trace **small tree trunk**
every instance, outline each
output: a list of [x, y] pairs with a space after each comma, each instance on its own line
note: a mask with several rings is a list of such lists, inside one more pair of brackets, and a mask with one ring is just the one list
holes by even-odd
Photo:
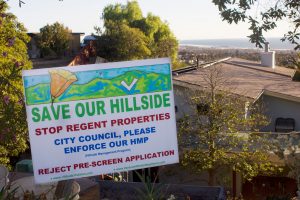
[[214, 186], [215, 184], [215, 171], [213, 169], [209, 169], [208, 172], [208, 177], [209, 175], [208, 180], [208, 185], [210, 186]]
[[232, 197], [236, 198], [235, 197], [237, 196], [236, 191], [237, 183], [236, 182], [236, 178], [237, 174], [236, 176], [236, 171], [233, 170], [232, 173]]

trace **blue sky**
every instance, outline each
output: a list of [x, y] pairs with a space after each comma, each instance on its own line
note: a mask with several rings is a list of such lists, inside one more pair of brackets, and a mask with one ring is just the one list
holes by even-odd
[[[212, 4], [210, 0], [138, 0], [140, 6], [144, 15], [149, 12], [154, 14], [160, 16], [162, 20], [167, 21], [171, 29], [179, 40], [188, 39], [212, 39], [235, 38], [246, 38], [250, 33], [248, 29], [248, 24], [230, 25], [222, 21], [218, 13], [217, 7]], [[44, 26], [48, 23], [50, 24], [58, 21], [68, 27], [74, 32], [83, 32], [87, 35], [95, 31], [93, 28], [96, 25], [101, 27], [102, 23], [100, 18], [103, 8], [109, 4], [120, 3], [125, 4], [127, 0], [65, 0], [61, 1], [55, 0], [23, 0], [26, 4], [19, 8], [18, 4], [18, 0], [9, 0], [10, 12], [14, 13], [30, 32], [38, 32], [40, 28]], [[268, 37], [282, 37], [285, 32], [289, 29], [290, 24], [286, 22], [278, 24], [278, 28], [265, 35]]]

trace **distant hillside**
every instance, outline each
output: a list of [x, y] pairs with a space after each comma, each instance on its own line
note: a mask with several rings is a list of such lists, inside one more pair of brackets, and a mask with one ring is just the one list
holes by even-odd
[[[208, 48], [223, 48], [228, 49], [232, 48], [239, 49], [258, 49], [254, 44], [249, 41], [249, 38], [237, 38], [233, 39], [209, 39], [189, 40], [180, 40], [179, 42], [181, 46], [190, 46]], [[270, 48], [274, 50], [274, 49], [281, 50], [283, 49], [288, 50], [293, 50], [294, 46], [288, 42], [283, 42], [282, 43], [281, 38], [266, 38], [266, 39], [270, 44]]]
[[[84, 99], [102, 98], [106, 97], [121, 96], [133, 94], [139, 94], [171, 90], [171, 81], [169, 76], [167, 75], [155, 73], [147, 73], [139, 71], [130, 71], [111, 79], [105, 79], [97, 78], [85, 84], [74, 84], [69, 87], [62, 95], [55, 100], [55, 102], [59, 102], [72, 101]], [[27, 104], [31, 105], [34, 104], [51, 103], [50, 88], [50, 84], [39, 84], [31, 87], [26, 88], [26, 96]], [[129, 86], [135, 78], [139, 80], [137, 82], [129, 92], [120, 82], [125, 81]], [[29, 93], [32, 96], [28, 96]]]

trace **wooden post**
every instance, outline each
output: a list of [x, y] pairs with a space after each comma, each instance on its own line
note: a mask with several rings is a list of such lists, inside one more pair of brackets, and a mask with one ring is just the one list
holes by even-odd
[[237, 195], [236, 194], [236, 171], [233, 170], [232, 173], [232, 196], [234, 199]]

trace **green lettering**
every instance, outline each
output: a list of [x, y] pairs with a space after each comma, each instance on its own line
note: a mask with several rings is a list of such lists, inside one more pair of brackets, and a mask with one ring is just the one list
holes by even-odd
[[51, 121], [51, 117], [47, 107], [45, 105], [43, 108], [42, 119], [42, 121], [45, 121], [46, 119], [50, 121]]
[[[61, 106], [57, 106], [57, 109], [55, 109], [52, 103], [51, 108], [51, 110], [53, 114], [55, 120], [58, 120], [59, 119], [60, 107]], [[57, 113], [56, 111], [57, 110]]]
[[159, 94], [155, 94], [157, 95], [154, 95], [154, 107], [156, 108], [160, 108], [162, 104], [162, 99], [160, 95]]
[[166, 107], [170, 107], [170, 93], [164, 93], [163, 96], [163, 106]]
[[70, 114], [69, 105], [68, 104], [64, 104], [63, 106], [62, 104], [62, 115], [63, 119], [69, 119], [71, 117]]
[[[94, 116], [95, 114], [95, 103], [93, 102], [86, 102], [86, 109], [88, 116]], [[90, 105], [91, 103], [91, 107], [90, 109]]]
[[141, 107], [139, 106], [137, 106], [136, 99], [136, 97], [133, 97], [133, 107], [134, 111], [141, 110]]
[[40, 114], [39, 113], [39, 108], [35, 107], [34, 107], [31, 112], [33, 116], [32, 118], [33, 122], [39, 122], [41, 118]]
[[124, 99], [122, 97], [120, 100], [121, 110], [121, 112], [125, 112], [124, 103]]
[[132, 106], [131, 108], [128, 101], [128, 98], [125, 99], [126, 112], [129, 112], [133, 110]]
[[150, 95], [150, 107], [152, 110], [153, 106], [153, 97], [154, 96]]
[[97, 115], [100, 115], [102, 112], [102, 114], [106, 114], [104, 107], [105, 107], [105, 103], [102, 101], [96, 101], [97, 113]]
[[83, 117], [85, 113], [85, 111], [83, 103], [78, 103], [77, 105], [76, 103], [75, 112], [78, 117]]
[[149, 105], [148, 100], [148, 96], [143, 96], [141, 97], [142, 109], [144, 110], [148, 109]]
[[120, 112], [119, 105], [119, 99], [116, 99], [116, 101], [114, 104], [113, 99], [111, 99], [110, 102], [111, 113], [115, 113], [115, 112], [119, 113]]

